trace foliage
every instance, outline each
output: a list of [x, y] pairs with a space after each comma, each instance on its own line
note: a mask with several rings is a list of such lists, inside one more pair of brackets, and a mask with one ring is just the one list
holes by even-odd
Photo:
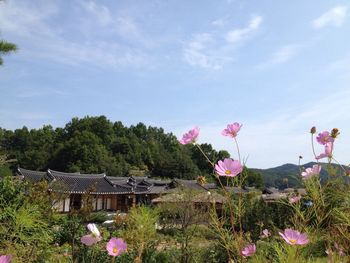
[[175, 238], [180, 247], [179, 262], [184, 263], [193, 262], [196, 252], [196, 248], [193, 244], [194, 237], [200, 233], [200, 224], [207, 222], [209, 214], [209, 208], [206, 204], [196, 205], [193, 201], [194, 197], [199, 194], [196, 191], [184, 189], [180, 189], [178, 195], [182, 197], [180, 200], [169, 203], [164, 203], [159, 206], [161, 217], [161, 227], [164, 229], [176, 229], [174, 233]]
[[[198, 176], [212, 173], [206, 163], [200, 160], [198, 149], [191, 147], [184, 147], [180, 145], [176, 137], [170, 133], [165, 133], [162, 128], [147, 126], [142, 123], [126, 127], [120, 122], [111, 122], [104, 116], [95, 117], [74, 118], [62, 128], [54, 129], [51, 125], [46, 125], [39, 129], [29, 129], [25, 127], [13, 131], [0, 128], [0, 147], [7, 152], [10, 158], [17, 158], [16, 162], [10, 163], [13, 169], [18, 166], [34, 170], [44, 170], [48, 168], [60, 171], [90, 173], [106, 173], [111, 176], [122, 176], [140, 174], [148, 174], [159, 177], [170, 178], [194, 179]], [[205, 144], [206, 153], [216, 158], [229, 156], [227, 152], [214, 150], [210, 144]]]
[[49, 244], [52, 242], [51, 231], [45, 212], [52, 209], [43, 206], [44, 204], [37, 203], [27, 195], [25, 193], [29, 190], [27, 186], [17, 181], [10, 177], [5, 177], [0, 183], [0, 254], [12, 254], [17, 261], [22, 262], [30, 262], [39, 259], [44, 259], [49, 249]]
[[1, 56], [4, 55], [8, 54], [17, 50], [17, 46], [15, 44], [8, 42], [4, 40], [0, 40], [0, 65], [3, 65], [3, 60]]
[[133, 207], [130, 211], [127, 218], [126, 225], [126, 229], [122, 232], [122, 236], [123, 236], [127, 243], [129, 248], [135, 251], [137, 255], [136, 254], [135, 262], [145, 262], [145, 258], [150, 256], [150, 252], [153, 251], [158, 241], [156, 229], [156, 224], [158, 220], [158, 211], [154, 209], [149, 208], [145, 206], [141, 206], [137, 207]]

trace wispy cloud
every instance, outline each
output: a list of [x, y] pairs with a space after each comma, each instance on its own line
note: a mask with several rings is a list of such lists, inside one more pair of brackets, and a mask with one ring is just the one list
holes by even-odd
[[223, 65], [229, 58], [222, 56], [215, 52], [215, 49], [211, 48], [216, 45], [216, 40], [211, 34], [207, 33], [201, 33], [203, 34], [198, 34], [194, 36], [192, 40], [186, 45], [183, 51], [184, 57], [186, 62], [193, 66], [196, 66], [207, 69], [215, 69], [213, 70], [221, 69]]
[[[56, 15], [63, 11], [61, 7], [55, 2], [43, 2], [42, 5], [28, 5], [24, 2], [14, 2], [10, 1], [4, 4], [0, 10], [0, 22], [3, 32], [9, 35], [16, 40], [20, 47], [20, 55], [26, 56], [32, 58], [47, 59], [70, 65], [80, 65], [106, 68], [110, 68], [118, 70], [127, 67], [150, 67], [153, 61], [150, 54], [147, 49], [150, 45], [150, 41], [142, 36], [137, 25], [131, 18], [126, 15], [112, 15], [112, 12], [105, 6], [92, 1], [80, 2], [78, 13], [83, 13], [85, 21], [94, 21], [88, 25], [89, 36], [75, 35], [70, 32], [65, 31], [58, 26], [52, 26], [50, 19], [56, 14]], [[124, 41], [120, 41], [116, 38], [105, 40], [99, 36], [94, 35], [94, 32], [102, 35], [105, 30], [107, 36], [114, 31], [119, 38], [136, 44], [132, 45]], [[77, 34], [83, 33], [85, 25], [80, 18], [74, 21], [74, 26], [78, 28]]]
[[66, 96], [70, 95], [69, 92], [58, 89], [50, 88], [40, 88], [42, 89], [34, 88], [29, 88], [25, 87], [23, 88], [19, 88], [17, 93], [16, 96], [17, 98], [21, 98], [25, 99], [37, 97], [53, 96], [57, 98], [57, 96]]
[[110, 11], [106, 6], [97, 4], [95, 2], [91, 1], [83, 1], [78, 3], [83, 7], [83, 9], [90, 13], [95, 19], [94, 18], [94, 22], [96, 22], [102, 25], [103, 26], [109, 25], [109, 24], [113, 23], [113, 19]]
[[[202, 33], [194, 34], [189, 42], [185, 43], [183, 50], [183, 56], [185, 61], [192, 66], [215, 70], [222, 69], [224, 65], [233, 61], [233, 51], [239, 46], [240, 42], [248, 37], [254, 31], [258, 29], [263, 20], [261, 16], [255, 16], [249, 21], [249, 25], [245, 28], [242, 28], [228, 31], [214, 30], [210, 33], [206, 32]], [[219, 26], [222, 27], [226, 25], [223, 18], [210, 23], [215, 27]]]
[[296, 56], [304, 47], [304, 45], [296, 44], [289, 44], [291, 45], [286, 45], [280, 48], [272, 54], [270, 58], [266, 61], [257, 66], [260, 69], [264, 69], [270, 67], [274, 65], [285, 63], [287, 62]]
[[319, 17], [312, 21], [312, 25], [315, 29], [319, 29], [329, 25], [335, 26], [339, 27], [343, 25], [344, 22], [347, 15], [348, 7], [346, 6], [336, 6], [323, 14]]
[[243, 39], [253, 32], [258, 29], [263, 20], [264, 19], [260, 16], [254, 16], [250, 21], [247, 27], [243, 28], [237, 29], [232, 30], [226, 33], [226, 40], [231, 43], [235, 43], [242, 40]]

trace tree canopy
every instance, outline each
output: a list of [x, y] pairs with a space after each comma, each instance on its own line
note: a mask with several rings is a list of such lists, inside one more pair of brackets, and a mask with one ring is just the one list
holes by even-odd
[[17, 50], [17, 46], [15, 44], [2, 40], [0, 40], [0, 65], [3, 65], [3, 61], [2, 56], [8, 54]]
[[[18, 165], [28, 169], [39, 170], [50, 169], [67, 172], [98, 173], [106, 172], [109, 176], [124, 176], [136, 174], [148, 174], [155, 177], [191, 179], [196, 179], [200, 174], [209, 178], [213, 171], [211, 166], [200, 153], [197, 147], [190, 145], [181, 145], [175, 135], [171, 133], [165, 133], [162, 128], [147, 126], [141, 123], [127, 127], [120, 122], [112, 122], [104, 116], [90, 117], [81, 118], [74, 118], [62, 128], [53, 128], [50, 124], [38, 129], [29, 129], [25, 127], [13, 131], [0, 128], [0, 146], [10, 158], [17, 160], [9, 164], [13, 169]], [[225, 150], [217, 151], [209, 144], [201, 144], [203, 150], [213, 162], [230, 156]]]

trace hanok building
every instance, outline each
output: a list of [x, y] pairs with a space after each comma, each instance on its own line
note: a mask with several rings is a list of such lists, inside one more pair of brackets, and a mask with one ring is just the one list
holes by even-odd
[[49, 187], [48, 192], [58, 192], [62, 193], [62, 198], [54, 206], [59, 212], [68, 212], [74, 209], [80, 209], [83, 205], [83, 195], [87, 194], [93, 196], [92, 201], [93, 210], [96, 211], [102, 210], [127, 212], [133, 206], [137, 204], [150, 204], [152, 199], [158, 197], [167, 187], [167, 182], [151, 179], [147, 177], [133, 178], [135, 177], [107, 177], [106, 174], [91, 174], [69, 173], [60, 172], [48, 169], [44, 172], [28, 170], [22, 168], [18, 168], [18, 175], [24, 180], [31, 183], [37, 183], [41, 181], [47, 181]]

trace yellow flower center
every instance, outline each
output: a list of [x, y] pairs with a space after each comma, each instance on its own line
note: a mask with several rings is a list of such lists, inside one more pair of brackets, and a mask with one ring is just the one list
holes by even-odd
[[290, 243], [295, 244], [297, 240], [295, 239], [289, 239]]
[[117, 254], [118, 252], [118, 248], [116, 247], [113, 248], [113, 253]]
[[225, 173], [227, 175], [231, 174], [231, 171], [230, 170], [226, 170]]

